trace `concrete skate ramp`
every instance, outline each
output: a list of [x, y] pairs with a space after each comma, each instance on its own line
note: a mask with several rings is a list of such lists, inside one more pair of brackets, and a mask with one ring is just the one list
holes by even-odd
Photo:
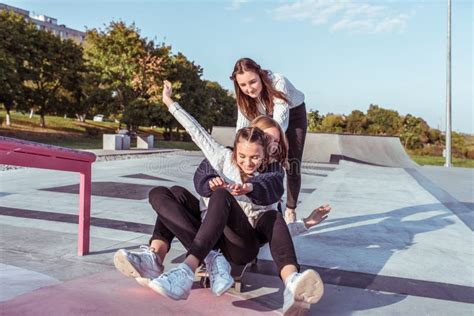
[[[306, 139], [303, 155], [303, 161], [308, 162], [331, 163], [337, 164], [340, 160], [344, 160], [373, 165], [392, 167], [402, 167], [404, 168], [417, 167], [418, 165], [410, 159], [400, 142], [399, 137], [379, 136], [353, 135], [348, 135], [317, 133], [308, 133]], [[226, 146], [232, 146], [235, 134], [235, 127], [213, 127], [212, 136], [220, 143]]]
[[[324, 160], [330, 163], [337, 163], [341, 160], [345, 160], [373, 165], [393, 167], [415, 167], [418, 165], [410, 159], [400, 142], [399, 137], [377, 136], [325, 134], [309, 133], [308, 132], [303, 157], [303, 161], [318, 161], [320, 155], [325, 155]], [[320, 150], [321, 154], [315, 154]]]

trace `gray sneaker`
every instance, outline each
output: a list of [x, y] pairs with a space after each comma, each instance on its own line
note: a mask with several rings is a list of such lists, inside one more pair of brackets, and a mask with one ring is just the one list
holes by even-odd
[[220, 253], [215, 251], [211, 251], [204, 260], [209, 277], [210, 281], [210, 286], [212, 291], [215, 295], [219, 296], [226, 292], [233, 285], [234, 281], [233, 277], [231, 275], [231, 267], [224, 256]]
[[324, 288], [323, 283], [318, 273], [313, 270], [307, 270], [302, 273], [296, 273], [287, 283], [284, 292], [284, 296], [283, 315], [287, 316], [292, 315], [304, 315], [308, 314], [311, 304], [317, 303], [321, 298], [324, 292]]
[[162, 274], [158, 277], [154, 279], [150, 282], [148, 286], [154, 291], [166, 297], [176, 300], [186, 300], [190, 293], [193, 284], [194, 278], [194, 272], [184, 263], [180, 263], [177, 267], [170, 270]]
[[147, 286], [150, 281], [151, 280], [161, 275], [164, 269], [161, 260], [157, 254], [151, 251], [148, 246], [141, 246], [142, 252], [134, 252], [123, 249], [117, 251], [114, 256], [114, 265], [120, 272], [126, 276], [135, 278], [138, 283], [143, 286]]

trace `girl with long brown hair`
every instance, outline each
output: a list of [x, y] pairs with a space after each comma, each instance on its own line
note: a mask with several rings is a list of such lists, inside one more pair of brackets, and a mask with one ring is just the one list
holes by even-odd
[[[200, 263], [205, 263], [210, 276], [211, 288], [214, 294], [220, 295], [229, 289], [233, 282], [228, 261], [238, 265], [247, 264], [255, 259], [262, 242], [269, 242], [271, 252], [281, 278], [285, 285], [284, 300], [284, 313], [296, 313], [308, 308], [319, 300], [323, 294], [323, 284], [316, 271], [309, 269], [300, 274], [295, 251], [288, 227], [280, 213], [276, 210], [276, 206], [283, 193], [283, 183], [284, 173], [278, 162], [273, 163], [269, 162], [268, 139], [259, 127], [247, 127], [239, 130], [236, 136], [233, 150], [218, 144], [206, 130], [176, 102], [171, 99], [172, 92], [171, 83], [165, 81], [163, 92], [163, 101], [171, 113], [186, 130], [201, 150], [213, 168], [225, 182], [225, 186], [216, 188], [208, 197], [202, 197], [200, 201], [184, 188], [176, 186], [170, 188], [162, 187], [154, 188], [149, 194], [149, 202], [158, 215], [150, 245], [144, 252], [136, 253], [121, 249], [114, 255], [114, 262], [118, 270], [127, 276], [131, 276], [161, 295], [177, 300], [184, 300], [189, 296], [194, 278], [194, 272]], [[175, 268], [165, 272], [162, 263], [174, 237], [179, 239], [187, 250], [185, 261]], [[266, 187], [271, 187], [273, 192], [267, 192]], [[259, 181], [251, 181], [259, 175]], [[255, 194], [264, 196], [252, 198]], [[261, 203], [254, 203], [257, 198]]]
[[241, 58], [236, 63], [230, 79], [233, 80], [238, 108], [238, 114], [236, 130], [249, 125], [251, 121], [262, 114], [273, 117], [285, 132], [290, 145], [288, 149], [287, 190], [287, 197], [285, 215], [287, 223], [296, 221], [296, 210], [301, 183], [301, 163], [307, 128], [306, 108], [304, 102], [304, 94], [300, 91], [284, 76], [264, 69], [250, 58]]

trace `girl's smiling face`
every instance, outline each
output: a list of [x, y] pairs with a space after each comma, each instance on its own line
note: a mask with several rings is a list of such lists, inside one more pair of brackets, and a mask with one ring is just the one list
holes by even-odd
[[244, 173], [248, 175], [252, 175], [261, 165], [263, 161], [264, 157], [264, 150], [262, 145], [258, 143], [252, 143], [245, 140], [237, 142], [236, 151], [237, 151], [236, 160], [238, 166]]
[[235, 79], [237, 82], [239, 87], [244, 94], [250, 96], [251, 98], [255, 98], [259, 97], [262, 90], [262, 82], [260, 76], [256, 73], [252, 71], [245, 71], [241, 74], [236, 74]]

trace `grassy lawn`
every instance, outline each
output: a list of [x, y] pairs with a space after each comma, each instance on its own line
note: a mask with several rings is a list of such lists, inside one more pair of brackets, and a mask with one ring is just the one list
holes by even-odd
[[[420, 165], [434, 165], [443, 166], [445, 162], [445, 158], [444, 157], [436, 156], [428, 156], [414, 155], [410, 155], [410, 158]], [[474, 160], [472, 159], [465, 159], [453, 158], [452, 161], [453, 166], [455, 167], [474, 168]]]
[[[110, 122], [97, 122], [90, 120], [86, 120], [86, 122], [80, 122], [73, 118], [66, 118], [54, 116], [45, 116], [46, 128], [39, 127], [39, 115], [34, 115], [31, 120], [28, 114], [24, 114], [16, 112], [11, 112], [11, 127], [6, 127], [5, 124], [6, 111], [0, 111], [0, 121], [4, 123], [0, 127], [0, 135], [10, 137], [69, 148], [80, 149], [102, 149], [102, 134], [114, 134], [118, 127], [118, 123]], [[192, 142], [157, 140], [159, 134], [163, 132], [163, 128], [157, 128], [153, 129], [146, 127], [139, 129], [142, 132], [156, 135], [154, 144], [156, 148], [167, 148], [189, 150], [199, 150], [197, 146]], [[132, 139], [132, 147], [137, 146]]]
[[[85, 122], [80, 122], [73, 118], [66, 118], [55, 116], [45, 116], [45, 120], [46, 128], [42, 128], [39, 126], [40, 116], [35, 114], [30, 120], [28, 113], [23, 114], [19, 112], [11, 112], [11, 120], [12, 126], [9, 128], [15, 130], [42, 133], [48, 133], [55, 132], [63, 134], [72, 133], [85, 133], [87, 128], [95, 128], [106, 131], [113, 131], [118, 127], [118, 123], [108, 122], [96, 122], [89, 120]], [[0, 111], [0, 121], [2, 121], [2, 128], [5, 128], [6, 112], [4, 111]]]

